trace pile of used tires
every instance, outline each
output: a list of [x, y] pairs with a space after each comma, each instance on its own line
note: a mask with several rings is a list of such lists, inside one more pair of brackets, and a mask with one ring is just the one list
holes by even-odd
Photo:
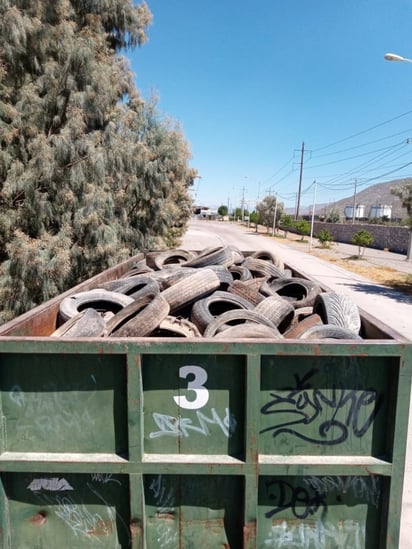
[[59, 307], [58, 328], [52, 335], [62, 337], [210, 337], [218, 339], [260, 338], [283, 339], [360, 339], [361, 321], [357, 305], [347, 296], [323, 291], [316, 282], [293, 275], [280, 258], [268, 251], [259, 251], [246, 256], [235, 247], [223, 246], [206, 249], [198, 253], [182, 249], [148, 254], [121, 278], [101, 284], [98, 288], [74, 294], [63, 299]]

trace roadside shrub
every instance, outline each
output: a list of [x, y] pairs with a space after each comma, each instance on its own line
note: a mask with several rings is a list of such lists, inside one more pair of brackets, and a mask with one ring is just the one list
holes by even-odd
[[282, 214], [279, 224], [282, 230], [284, 230], [284, 236], [286, 239], [289, 229], [294, 226], [294, 221], [292, 216], [288, 214]]
[[322, 247], [322, 248], [326, 248], [330, 247], [330, 244], [333, 243], [334, 239], [333, 235], [326, 229], [322, 229], [315, 235], [316, 237], [319, 241]]
[[374, 239], [372, 233], [366, 230], [362, 229], [356, 233], [352, 236], [351, 243], [358, 246], [358, 257], [364, 256], [365, 248], [373, 243]]
[[301, 237], [302, 242], [304, 240], [304, 236], [306, 236], [310, 234], [311, 224], [306, 220], [299, 220], [294, 223], [295, 228]]

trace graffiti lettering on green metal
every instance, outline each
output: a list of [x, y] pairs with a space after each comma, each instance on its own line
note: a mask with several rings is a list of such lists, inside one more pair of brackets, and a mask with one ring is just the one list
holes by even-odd
[[35, 492], [43, 490], [52, 491], [60, 491], [73, 490], [73, 487], [69, 484], [67, 480], [63, 478], [36, 478], [31, 481], [27, 488], [32, 491]]
[[121, 485], [121, 483], [118, 479], [114, 478], [113, 479], [113, 474], [105, 473], [92, 473], [91, 476], [92, 481], [98, 483], [103, 484], [114, 483], [120, 485]]
[[279, 422], [261, 430], [260, 433], [271, 432], [274, 438], [284, 433], [292, 435], [311, 443], [325, 445], [337, 445], [343, 443], [348, 437], [353, 435], [358, 438], [363, 437], [372, 425], [381, 405], [381, 397], [374, 388], [360, 389], [349, 389], [333, 385], [328, 391], [312, 387], [308, 381], [317, 373], [317, 369], [311, 369], [302, 379], [295, 373], [295, 387], [282, 389], [279, 393], [275, 392], [270, 393], [272, 399], [261, 408], [261, 414], [269, 416], [279, 416]]
[[186, 409], [198, 409], [204, 407], [207, 403], [209, 399], [209, 391], [204, 386], [208, 378], [206, 370], [201, 367], [193, 365], [186, 365], [179, 368], [179, 377], [185, 379], [192, 375], [193, 379], [187, 382], [187, 390], [194, 391], [194, 400], [189, 400], [185, 395], [173, 396], [174, 400], [179, 407]]
[[[86, 427], [90, 427], [95, 421], [84, 401], [80, 400], [80, 405], [76, 407], [77, 392], [82, 390], [81, 386], [76, 386], [76, 392], [69, 384], [63, 388], [53, 383], [48, 383], [42, 387], [41, 391], [32, 393], [24, 392], [19, 385], [14, 385], [9, 393], [9, 398], [13, 405], [20, 409], [16, 423], [16, 429], [23, 432], [25, 440], [38, 440], [38, 431], [48, 436], [56, 434], [63, 430], [74, 430], [79, 433], [84, 433]], [[91, 390], [89, 400], [93, 399], [95, 392]]]
[[313, 515], [321, 509], [326, 512], [327, 506], [325, 494], [299, 486], [297, 487], [283, 480], [277, 479], [270, 479], [265, 482], [268, 499], [274, 503], [274, 508], [265, 513], [266, 518], [270, 518], [277, 514], [287, 509], [291, 509], [294, 516], [299, 519], [305, 519], [309, 516]]
[[318, 493], [327, 494], [335, 494], [337, 499], [347, 494], [363, 503], [368, 503], [378, 508], [381, 495], [381, 480], [379, 476], [309, 476], [303, 478], [303, 484], [309, 488], [310, 487]]
[[150, 432], [149, 437], [152, 439], [166, 436], [169, 437], [189, 437], [191, 433], [197, 433], [206, 436], [210, 434], [209, 426], [214, 425], [218, 426], [225, 437], [231, 437], [235, 431], [237, 422], [235, 418], [228, 408], [225, 408], [225, 413], [221, 418], [215, 408], [211, 408], [211, 415], [209, 416], [197, 410], [196, 413], [198, 424], [194, 424], [192, 419], [187, 417], [177, 417], [159, 413], [153, 413], [153, 419], [159, 430]]
[[156, 539], [158, 546], [163, 549], [174, 549], [178, 544], [178, 533], [173, 522], [175, 511], [175, 499], [174, 492], [172, 487], [168, 487], [162, 475], [156, 475], [150, 484], [149, 489], [153, 494], [157, 508], [157, 518], [162, 519], [156, 522]]
[[[99, 501], [99, 512], [91, 511], [88, 507], [82, 500], [78, 500], [75, 494], [75, 489], [66, 482], [65, 479], [45, 478], [43, 479], [34, 479], [28, 487], [35, 495], [42, 505], [46, 505], [52, 509], [57, 517], [63, 521], [70, 529], [76, 537], [80, 536], [84, 536], [89, 539], [93, 537], [96, 542], [101, 543], [101, 538], [116, 535], [116, 530], [117, 526], [121, 526], [127, 536], [129, 536], [129, 528], [123, 516], [116, 511], [116, 506], [109, 502], [97, 489], [93, 484], [86, 482], [87, 489], [94, 495], [95, 501]], [[57, 489], [63, 491], [71, 490], [73, 492], [69, 494], [57, 494], [53, 493]], [[45, 490], [53, 492], [46, 494]], [[118, 479], [111, 479], [112, 482]], [[61, 482], [65, 480], [65, 485]], [[62, 487], [57, 488], [58, 484]], [[91, 509], [97, 505], [94, 504]]]
[[110, 507], [105, 508], [108, 514], [107, 518], [98, 513], [89, 511], [85, 504], [77, 502], [72, 496], [49, 496], [44, 494], [38, 498], [45, 504], [52, 507], [57, 517], [64, 521], [74, 534], [76, 536], [80, 535], [87, 536], [109, 536], [113, 530], [115, 522], [115, 518], [114, 513]]
[[366, 529], [365, 524], [360, 524], [357, 520], [343, 519], [336, 523], [320, 520], [303, 522], [299, 521], [289, 521], [281, 519], [282, 520], [273, 521], [270, 528], [263, 545], [265, 547], [272, 547], [288, 549], [299, 548], [322, 549], [326, 547], [335, 547], [357, 549], [365, 548], [366, 536]]

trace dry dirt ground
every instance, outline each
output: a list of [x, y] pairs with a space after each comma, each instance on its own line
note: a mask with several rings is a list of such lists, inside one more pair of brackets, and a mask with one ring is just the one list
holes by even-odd
[[[305, 252], [320, 258], [324, 260], [332, 262], [348, 270], [359, 274], [378, 283], [395, 289], [408, 295], [412, 295], [412, 263], [410, 268], [410, 272], [405, 272], [405, 264], [399, 264], [402, 270], [386, 265], [384, 257], [380, 254], [383, 260], [379, 261], [376, 253], [372, 254], [370, 250], [366, 249], [363, 257], [358, 257], [358, 248], [354, 246], [332, 243], [329, 248], [323, 248], [317, 240], [313, 239], [311, 248], [309, 248], [309, 241], [307, 236], [302, 240], [300, 236], [289, 232], [286, 237], [287, 243]], [[279, 242], [285, 242], [285, 236], [281, 230], [274, 238], [279, 238]], [[369, 257], [374, 254], [373, 258]]]

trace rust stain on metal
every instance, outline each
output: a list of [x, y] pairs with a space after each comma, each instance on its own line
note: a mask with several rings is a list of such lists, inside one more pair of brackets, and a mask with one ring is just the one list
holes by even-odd
[[288, 527], [292, 528], [301, 526], [303, 524], [310, 528], [316, 528], [317, 524], [317, 521], [308, 519], [287, 519], [281, 518], [283, 519], [273, 519], [272, 521], [272, 525], [275, 526], [282, 526], [286, 523]]
[[47, 521], [46, 513], [42, 511], [37, 513], [30, 518], [30, 522], [34, 525], [37, 526], [41, 526]]
[[93, 528], [89, 529], [86, 534], [89, 534], [99, 536], [107, 536], [111, 534], [113, 532], [114, 528], [114, 521], [110, 520], [98, 520]]
[[164, 520], [173, 520], [175, 519], [175, 515], [172, 513], [157, 513], [156, 516], [156, 518]]
[[143, 532], [143, 529], [141, 521], [137, 520], [131, 521], [130, 528], [131, 538], [133, 539], [137, 538], [141, 536]]
[[243, 536], [244, 546], [248, 548], [251, 544], [255, 544], [256, 538], [256, 533], [257, 527], [256, 520], [255, 520], [244, 525], [243, 530]]

